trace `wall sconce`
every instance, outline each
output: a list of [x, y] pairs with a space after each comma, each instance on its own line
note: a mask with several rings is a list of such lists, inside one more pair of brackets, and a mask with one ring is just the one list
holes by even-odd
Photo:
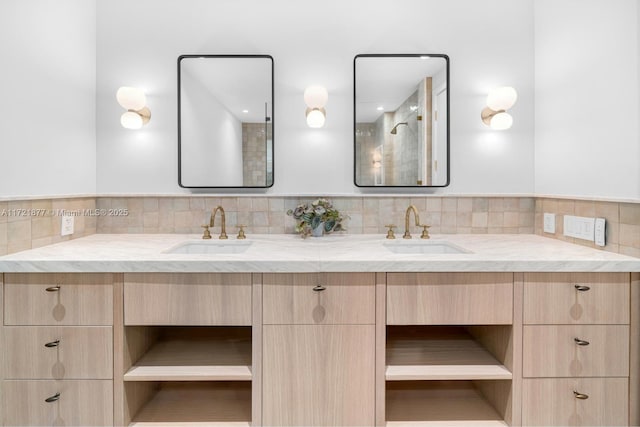
[[328, 99], [328, 94], [327, 89], [321, 86], [309, 86], [304, 93], [304, 99], [307, 106], [306, 113], [306, 117], [307, 125], [312, 128], [320, 128], [324, 126], [326, 118], [326, 111], [324, 108]]
[[508, 129], [512, 126], [513, 120], [512, 116], [505, 111], [514, 105], [517, 99], [517, 91], [512, 87], [500, 87], [491, 91], [487, 97], [487, 107], [482, 110], [481, 117], [483, 122], [488, 126], [495, 130], [504, 130]]
[[120, 87], [117, 92], [116, 98], [120, 105], [127, 110], [121, 117], [121, 125], [127, 129], [139, 129], [150, 121], [151, 114], [149, 109], [146, 105], [146, 97], [144, 93], [141, 89], [130, 87]]

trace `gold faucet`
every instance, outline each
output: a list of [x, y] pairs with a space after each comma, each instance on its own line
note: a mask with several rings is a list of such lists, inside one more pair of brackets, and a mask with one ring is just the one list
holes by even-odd
[[412, 210], [414, 214], [415, 225], [417, 226], [421, 226], [420, 223], [419, 216], [417, 208], [413, 205], [411, 205], [407, 208], [405, 216], [405, 231], [403, 237], [405, 239], [411, 239], [412, 237], [409, 230], [410, 214]]
[[[228, 239], [226, 232], [225, 212], [222, 206], [217, 206], [212, 212], [210, 218], [210, 222], [208, 226], [205, 226], [207, 231], [209, 227], [215, 227], [215, 218], [219, 210], [221, 213], [221, 231], [219, 239]], [[208, 237], [202, 237], [206, 239]], [[206, 235], [206, 230], [205, 233]]]

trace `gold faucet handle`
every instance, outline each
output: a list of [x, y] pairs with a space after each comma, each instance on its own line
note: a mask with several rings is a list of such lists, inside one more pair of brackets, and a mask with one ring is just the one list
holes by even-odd
[[430, 236], [427, 229], [431, 227], [428, 225], [418, 225], [423, 228], [422, 234], [421, 235], [421, 239], [429, 239], [430, 237]]
[[244, 231], [244, 227], [246, 227], [246, 225], [237, 225], [238, 229], [239, 228], [238, 232], [237, 239], [246, 239], [246, 236]]
[[396, 225], [391, 224], [389, 225], [385, 225], [385, 227], [389, 228], [388, 233], [387, 231], [386, 239], [394, 239], [396, 238], [394, 232], [393, 233], [393, 228], [396, 228]]
[[212, 237], [209, 228], [211, 226], [207, 225], [203, 225], [200, 227], [204, 228], [202, 239], [211, 239]]

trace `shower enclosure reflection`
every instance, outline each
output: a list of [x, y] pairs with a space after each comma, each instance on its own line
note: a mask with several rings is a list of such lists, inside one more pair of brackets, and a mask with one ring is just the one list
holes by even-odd
[[443, 187], [449, 184], [448, 75], [448, 57], [444, 55], [359, 55], [354, 58], [355, 125], [355, 185], [362, 187], [387, 186]]
[[179, 136], [179, 184], [185, 188], [240, 187], [262, 188], [273, 186], [273, 59], [268, 55], [183, 55], [178, 58], [179, 96], [178, 110]]

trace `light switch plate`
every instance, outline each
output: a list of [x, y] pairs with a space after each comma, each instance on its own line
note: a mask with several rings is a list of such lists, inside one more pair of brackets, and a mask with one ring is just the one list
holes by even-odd
[[573, 216], [565, 215], [563, 224], [564, 228], [563, 232], [565, 236], [577, 238], [590, 241], [594, 241], [595, 222], [595, 218]]
[[605, 243], [606, 227], [606, 220], [603, 218], [595, 218], [595, 234], [594, 239], [596, 246], [605, 246], [606, 242]]
[[544, 224], [543, 231], [546, 233], [555, 233], [556, 230], [555, 225], [556, 216], [552, 213], [544, 213]]
[[73, 234], [74, 230], [74, 221], [75, 217], [70, 215], [63, 215], [61, 221], [61, 236], [64, 236]]

